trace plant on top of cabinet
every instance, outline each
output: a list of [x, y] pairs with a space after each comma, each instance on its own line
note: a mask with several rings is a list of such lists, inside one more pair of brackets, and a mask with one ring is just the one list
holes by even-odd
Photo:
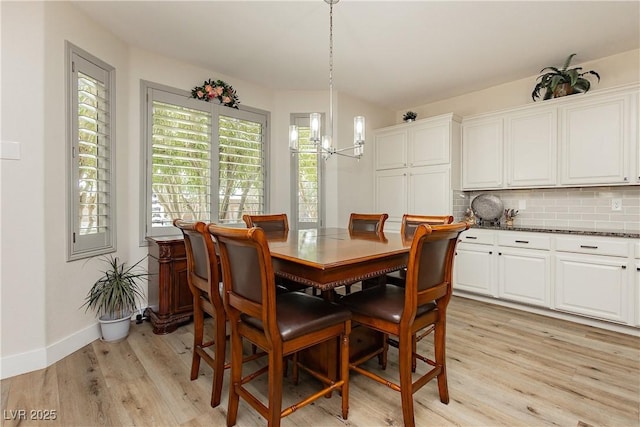
[[417, 117], [417, 113], [416, 113], [412, 111], [407, 111], [403, 116], [403, 120], [406, 122], [410, 122], [414, 121]]
[[539, 72], [549, 71], [541, 75], [536, 79], [540, 81], [536, 85], [531, 95], [534, 101], [539, 98], [542, 90], [545, 90], [543, 100], [579, 93], [586, 92], [590, 89], [591, 83], [584, 76], [590, 74], [595, 75], [599, 83], [600, 79], [599, 74], [592, 70], [581, 73], [582, 67], [568, 68], [572, 59], [577, 54], [573, 53], [566, 60], [562, 68], [552, 67], [545, 67]]

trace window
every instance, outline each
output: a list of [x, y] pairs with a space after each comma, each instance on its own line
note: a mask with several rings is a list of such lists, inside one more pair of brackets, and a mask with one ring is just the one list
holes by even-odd
[[115, 184], [114, 169], [115, 89], [115, 69], [109, 65], [67, 42], [66, 42], [68, 89], [67, 99], [68, 121], [68, 141], [70, 165], [68, 172], [68, 210], [67, 214], [69, 226], [68, 259], [74, 260], [115, 251], [115, 201], [114, 194]]
[[267, 199], [265, 158], [267, 154], [267, 113], [253, 109], [239, 110], [190, 98], [188, 93], [154, 84], [143, 82], [143, 91], [147, 99], [145, 132], [147, 168], [146, 181], [145, 236], [155, 236], [177, 234], [172, 224], [174, 219], [199, 220], [224, 224], [242, 224], [242, 214], [264, 213]]
[[295, 220], [293, 227], [301, 229], [320, 227], [323, 223], [322, 186], [322, 169], [323, 164], [321, 154], [318, 146], [309, 140], [310, 130], [309, 115], [295, 114], [291, 116], [291, 124], [298, 125], [299, 152], [292, 156], [292, 193], [292, 216]]

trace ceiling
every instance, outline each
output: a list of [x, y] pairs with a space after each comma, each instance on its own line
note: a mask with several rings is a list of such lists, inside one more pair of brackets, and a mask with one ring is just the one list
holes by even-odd
[[[420, 105], [528, 77], [532, 77], [532, 89], [539, 70], [546, 66], [561, 66], [569, 53], [577, 53], [572, 65], [640, 48], [640, 5], [639, 1], [406, 1], [343, 0], [334, 6], [334, 89], [394, 110]], [[236, 1], [81, 1], [73, 3], [124, 41], [135, 46], [194, 64], [228, 76], [267, 86], [275, 90], [327, 90], [329, 78], [329, 5], [321, 0], [275, 1]], [[212, 75], [202, 79], [220, 77]]]

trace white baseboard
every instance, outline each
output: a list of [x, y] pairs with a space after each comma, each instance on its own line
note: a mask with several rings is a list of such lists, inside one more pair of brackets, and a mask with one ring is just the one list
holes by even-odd
[[5, 379], [11, 377], [45, 368], [101, 337], [99, 325], [95, 323], [64, 338], [44, 348], [33, 350], [19, 354], [2, 357], [0, 364], [0, 379]]

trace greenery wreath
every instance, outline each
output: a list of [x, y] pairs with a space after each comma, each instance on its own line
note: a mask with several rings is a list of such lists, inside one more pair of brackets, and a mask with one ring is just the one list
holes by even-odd
[[209, 102], [216, 99], [222, 104], [226, 106], [238, 109], [239, 100], [236, 92], [232, 86], [221, 80], [209, 79], [210, 80], [205, 80], [202, 86], [196, 86], [191, 92], [191, 97]]

